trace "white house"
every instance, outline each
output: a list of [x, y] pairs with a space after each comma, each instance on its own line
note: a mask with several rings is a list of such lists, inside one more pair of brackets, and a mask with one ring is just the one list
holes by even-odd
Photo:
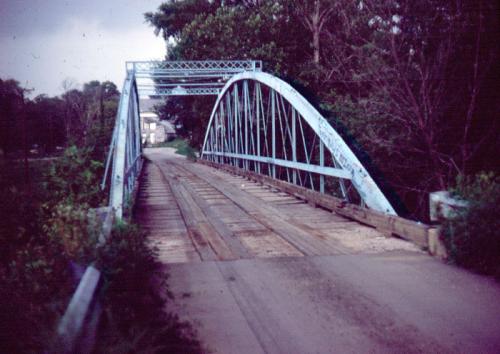
[[140, 114], [142, 142], [143, 144], [152, 145], [163, 142], [171, 140], [176, 137], [176, 133], [173, 124], [167, 121], [161, 121], [156, 113], [152, 112], [141, 112]]

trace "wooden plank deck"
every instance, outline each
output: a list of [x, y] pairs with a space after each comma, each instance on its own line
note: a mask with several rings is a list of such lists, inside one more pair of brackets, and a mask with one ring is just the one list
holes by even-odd
[[[340, 212], [331, 212], [313, 205], [334, 206], [339, 202], [283, 183], [274, 184], [264, 179], [253, 178], [254, 182], [238, 176], [238, 171], [216, 169], [203, 164], [190, 162], [163, 149], [147, 149], [146, 154], [151, 161], [145, 165], [135, 216], [149, 232], [150, 243], [159, 249], [158, 256], [169, 276], [170, 310], [192, 324], [206, 352], [221, 353], [307, 353], [350, 352], [452, 353], [461, 352], [480, 353], [497, 352], [500, 347], [498, 328], [500, 287], [494, 282], [444, 264], [434, 259], [410, 242], [392, 237], [384, 237], [384, 232], [344, 217]], [[386, 225], [388, 220], [378, 222], [377, 215], [351, 207], [348, 214], [364, 220], [375, 220], [375, 227]], [[410, 231], [419, 231], [422, 227], [393, 218], [395, 226], [391, 229], [399, 232], [408, 226]], [[313, 196], [311, 204], [303, 202], [303, 195]], [[298, 195], [302, 200], [282, 192]]]
[[190, 162], [173, 154], [160, 154], [151, 149], [147, 155], [150, 161], [146, 164], [140, 185], [135, 215], [137, 222], [148, 231], [150, 245], [157, 248], [160, 261], [164, 263], [180, 263], [218, 260], [223, 261], [241, 259], [276, 257], [294, 257], [378, 252], [397, 249], [406, 250], [416, 250], [415, 246], [401, 240], [388, 238], [375, 229], [313, 206], [295, 197], [271, 187], [204, 165]]

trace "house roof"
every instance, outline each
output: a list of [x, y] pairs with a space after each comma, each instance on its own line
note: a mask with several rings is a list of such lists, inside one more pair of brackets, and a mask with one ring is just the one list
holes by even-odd
[[139, 105], [141, 114], [143, 112], [154, 112], [155, 105], [156, 106], [163, 105], [164, 101], [163, 99], [140, 99]]
[[142, 118], [154, 118], [159, 119], [158, 113], [157, 115], [155, 112], [151, 112], [147, 111], [149, 112], [141, 112], [140, 115]]
[[146, 123], [152, 123], [154, 122], [159, 123], [159, 118], [156, 114], [152, 115], [148, 115], [144, 114], [141, 113], [140, 118]]
[[175, 134], [176, 132], [175, 126], [171, 122], [164, 120], [163, 120], [158, 123], [165, 127], [165, 132], [169, 134]]

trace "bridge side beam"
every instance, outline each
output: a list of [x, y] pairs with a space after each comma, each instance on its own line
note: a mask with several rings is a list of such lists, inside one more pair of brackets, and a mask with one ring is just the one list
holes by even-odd
[[115, 127], [113, 158], [113, 163], [109, 204], [114, 210], [117, 218], [122, 218], [124, 203], [127, 203], [132, 192], [141, 166], [141, 156], [140, 127], [138, 101], [138, 95], [135, 80], [133, 75], [130, 72], [125, 80], [120, 98]]

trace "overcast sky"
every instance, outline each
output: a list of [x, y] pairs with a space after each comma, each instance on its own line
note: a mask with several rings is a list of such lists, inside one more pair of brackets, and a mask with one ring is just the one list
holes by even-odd
[[155, 11], [163, 1], [158, 0], [1, 0], [0, 11], [0, 79], [13, 78], [20, 82], [23, 87], [36, 89], [31, 96], [43, 93], [56, 96], [63, 92], [62, 85], [63, 80], [70, 78], [81, 84], [93, 80], [109, 80], [115, 82], [120, 90], [124, 79], [126, 60], [141, 60], [162, 59], [165, 54], [165, 45], [163, 39], [154, 35], [153, 28], [144, 23], [143, 12]]

